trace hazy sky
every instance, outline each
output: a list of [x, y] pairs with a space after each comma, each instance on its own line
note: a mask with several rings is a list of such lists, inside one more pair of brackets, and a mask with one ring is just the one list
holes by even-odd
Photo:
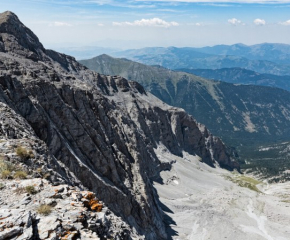
[[154, 1], [136, 0], [119, 1], [115, 0], [1, 0], [0, 11], [10, 10], [17, 14], [22, 22], [37, 34], [44, 46], [52, 48], [67, 46], [94, 46], [118, 48], [136, 48], [150, 46], [201, 46], [221, 44], [231, 44], [238, 43], [251, 44], [267, 42], [290, 43], [290, 0], [269, 1], [265, 0], [244, 0], [236, 1], [226, 0], [222, 1], [208, 0], [158, 0]]

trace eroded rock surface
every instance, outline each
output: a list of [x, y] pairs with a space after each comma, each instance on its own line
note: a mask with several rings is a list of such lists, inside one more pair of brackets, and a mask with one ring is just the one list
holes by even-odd
[[[94, 193], [87, 191], [82, 191], [77, 187], [73, 187], [65, 184], [54, 186], [47, 180], [39, 178], [31, 178], [33, 179], [21, 180], [0, 181], [4, 186], [1, 190], [0, 203], [1, 201], [0, 214], [0, 239], [28, 239], [122, 239], [141, 239], [136, 232], [132, 231], [131, 228], [118, 217], [113, 214], [110, 210], [98, 201]], [[87, 198], [92, 199], [102, 207], [97, 209], [92, 205], [87, 202]], [[35, 190], [34, 194], [27, 193], [27, 187], [33, 186]], [[51, 210], [47, 212], [39, 207], [44, 205]]]

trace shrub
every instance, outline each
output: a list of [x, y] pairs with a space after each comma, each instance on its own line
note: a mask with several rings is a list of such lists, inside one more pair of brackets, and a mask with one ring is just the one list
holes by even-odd
[[16, 153], [21, 159], [25, 160], [29, 158], [33, 158], [34, 156], [33, 152], [31, 151], [33, 150], [29, 150], [29, 152], [25, 147], [19, 146], [16, 149]]
[[11, 163], [7, 161], [3, 160], [3, 158], [0, 158], [0, 176], [2, 179], [6, 179], [10, 177], [12, 172], [16, 170], [16, 166]]
[[11, 172], [16, 170], [16, 166], [9, 162], [5, 161], [2, 159], [0, 159], [0, 172], [7, 170]]
[[11, 171], [7, 170], [2, 170], [1, 173], [1, 177], [2, 179], [6, 179], [11, 176]]
[[30, 185], [28, 186], [26, 186], [25, 189], [27, 193], [32, 194], [36, 194], [37, 192], [34, 186]]
[[23, 171], [16, 171], [13, 177], [17, 179], [26, 179], [27, 177], [27, 173]]
[[37, 209], [37, 212], [40, 214], [45, 216], [49, 215], [52, 211], [52, 207], [46, 204], [44, 204], [40, 205]]
[[[9, 178], [9, 177], [13, 178], [24, 179], [26, 178], [28, 174], [24, 171], [23, 170], [21, 167], [17, 167], [17, 166], [9, 162], [2, 159], [0, 159], [0, 178], [5, 179]], [[16, 172], [13, 175], [12, 177], [12, 172]]]

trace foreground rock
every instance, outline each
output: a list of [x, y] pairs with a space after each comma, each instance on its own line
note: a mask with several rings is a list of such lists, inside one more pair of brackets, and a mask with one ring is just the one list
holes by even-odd
[[[0, 200], [1, 204], [0, 209], [0, 239], [60, 239], [129, 239], [129, 237], [139, 239], [138, 235], [132, 231], [130, 227], [100, 203], [92, 192], [88, 191], [81, 191], [79, 188], [70, 186], [65, 184], [56, 186], [52, 186], [47, 180], [38, 178], [23, 180], [11, 180], [1, 181], [2, 186]], [[27, 191], [28, 187], [33, 187], [35, 191], [32, 193]]]
[[[1, 141], [5, 150], [4, 157], [7, 162], [21, 163], [33, 177], [39, 170], [44, 176], [46, 172], [52, 173], [46, 176], [52, 185], [67, 184], [92, 191], [115, 214], [120, 218], [120, 223], [126, 222], [126, 226], [130, 226], [130, 234], [122, 235], [121, 239], [133, 239], [135, 231], [140, 238], [153, 239], [164, 239], [168, 237], [164, 222], [164, 215], [159, 203], [156, 191], [152, 185], [152, 181], [159, 178], [160, 170], [171, 169], [171, 163], [160, 161], [154, 151], [158, 144], [162, 144], [173, 154], [182, 156], [184, 151], [199, 156], [200, 160], [212, 166], [219, 165], [229, 169], [239, 168], [238, 164], [231, 157], [221, 140], [211, 135], [205, 127], [199, 124], [181, 109], [170, 107], [145, 91], [142, 86], [135, 82], [130, 82], [123, 78], [100, 75], [77, 63], [74, 58], [43, 48], [37, 37], [18, 20], [17, 16], [10, 12], [6, 12], [0, 15], [0, 73]], [[19, 144], [33, 154], [23, 158], [14, 155]], [[58, 229], [58, 219], [51, 217], [37, 224], [53, 226]], [[71, 231], [79, 235], [81, 230], [76, 226]], [[92, 199], [87, 199], [82, 201], [86, 208]], [[95, 202], [93, 209], [100, 209], [99, 203]], [[51, 237], [45, 233], [50, 229], [43, 231], [43, 237]], [[65, 213], [61, 219], [66, 219]]]

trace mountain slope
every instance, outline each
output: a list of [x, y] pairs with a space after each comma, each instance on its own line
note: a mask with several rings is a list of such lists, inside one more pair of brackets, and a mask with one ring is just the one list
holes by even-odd
[[231, 83], [244, 84], [257, 85], [275, 87], [283, 89], [290, 91], [290, 76], [280, 76], [268, 74], [262, 74], [252, 71], [240, 68], [224, 68], [220, 69], [214, 69], [216, 70], [208, 69], [178, 69], [181, 71], [193, 74], [204, 78], [216, 80], [223, 81]]
[[118, 59], [110, 57], [106, 55], [80, 62], [92, 69], [105, 74], [120, 75], [129, 79], [135, 80], [142, 84], [146, 89], [164, 101], [175, 106], [184, 108], [188, 112], [194, 116], [198, 121], [203, 123], [215, 134], [221, 137], [226, 143], [237, 146], [241, 144], [251, 145], [260, 142], [275, 141], [283, 139], [289, 139], [290, 127], [290, 92], [281, 89], [258, 86], [244, 86], [208, 80], [186, 73], [173, 71], [160, 67], [156, 67], [148, 66], [125, 59]]
[[261, 73], [273, 74], [278, 75], [290, 75], [290, 67], [289, 63], [283, 64], [272, 62], [267, 60], [259, 59], [255, 59], [251, 60], [243, 56], [231, 55], [220, 55], [201, 52], [200, 50], [193, 48], [182, 48], [170, 47], [168, 48], [148, 48], [128, 50], [114, 53], [110, 53], [115, 57], [120, 57], [125, 58], [148, 65], [159, 65], [171, 69], [178, 69], [182, 68], [193, 69], [208, 69], [231, 68], [236, 67], [243, 68]]
[[202, 53], [218, 55], [233, 55], [247, 58], [253, 60], [265, 60], [274, 62], [280, 64], [284, 64], [289, 65], [290, 57], [290, 45], [286, 44], [270, 43], [263, 43], [261, 44], [257, 44], [249, 46], [243, 44], [225, 45], [218, 45], [211, 47], [194, 48], [194, 50]]
[[[32, 133], [40, 142], [44, 144], [55, 163], [54, 171], [63, 176], [63, 181], [74, 186], [75, 182], [92, 191], [117, 215], [139, 234], [140, 239], [164, 239], [168, 238], [164, 222], [164, 214], [161, 209], [156, 191], [152, 185], [152, 180], [159, 180], [160, 170], [167, 170], [171, 168], [171, 163], [158, 158], [154, 150], [158, 144], [164, 146], [168, 151], [177, 156], [182, 156], [184, 151], [197, 156], [202, 161], [212, 166], [218, 164], [229, 169], [240, 168], [230, 155], [222, 141], [211, 135], [203, 125], [199, 124], [183, 110], [167, 105], [143, 89], [141, 85], [136, 82], [128, 81], [121, 77], [105, 76], [89, 70], [80, 64], [72, 57], [49, 50], [45, 50], [35, 35], [19, 21], [16, 15], [10, 12], [0, 14], [0, 101], [15, 117], [29, 126]], [[18, 134], [10, 134], [16, 131], [26, 131], [22, 128], [15, 130], [10, 126], [10, 122], [6, 122], [5, 127], [1, 123], [1, 129], [8, 129], [0, 132], [2, 140], [7, 141], [11, 138], [18, 138]], [[125, 234], [121, 239], [132, 239], [131, 235]], [[4, 156], [10, 161], [10, 153]]]

